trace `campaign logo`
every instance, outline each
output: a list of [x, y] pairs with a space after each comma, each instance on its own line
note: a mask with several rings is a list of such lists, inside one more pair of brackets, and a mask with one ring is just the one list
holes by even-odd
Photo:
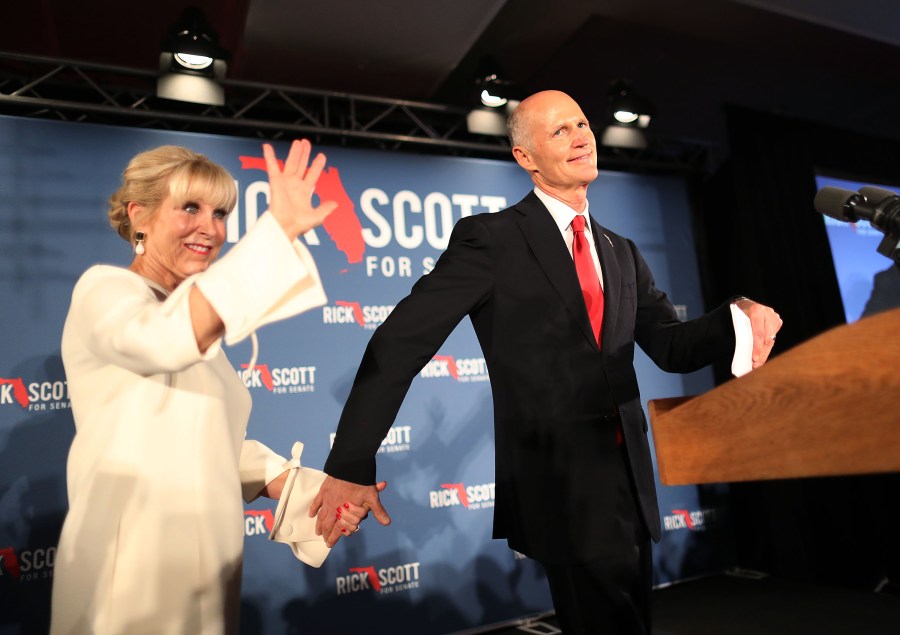
[[418, 588], [420, 583], [420, 562], [413, 562], [377, 569], [373, 566], [357, 567], [350, 568], [348, 574], [336, 577], [336, 595], [343, 595], [360, 592], [372, 592], [383, 595]]
[[0, 404], [18, 403], [23, 408], [28, 408], [30, 404], [30, 397], [21, 376], [20, 378], [0, 378]]
[[[411, 426], [406, 425], [404, 426], [393, 426], [383, 440], [376, 453], [377, 454], [404, 452], [409, 452], [411, 445]], [[333, 447], [336, 433], [330, 433], [329, 438], [329, 448]]]
[[[315, 191], [320, 200], [328, 200], [337, 202], [337, 208], [325, 218], [322, 227], [334, 243], [336, 248], [345, 255], [348, 265], [361, 262], [365, 251], [362, 226], [356, 213], [354, 204], [347, 193], [340, 176], [338, 168], [328, 165], [322, 172], [316, 184]], [[269, 184], [265, 181], [256, 181], [246, 188], [245, 194], [246, 218], [255, 220], [259, 214], [257, 199], [260, 194], [264, 194], [267, 202], [269, 198]], [[241, 170], [266, 170], [265, 158], [260, 157], [240, 156]], [[227, 242], [237, 242], [239, 210], [235, 209], [229, 217], [228, 235]], [[305, 237], [310, 244], [319, 244], [315, 231], [312, 231]], [[283, 169], [283, 162], [278, 160], [279, 168]]]
[[[409, 190], [401, 190], [391, 194], [380, 188], [368, 187], [362, 193], [359, 200], [359, 207], [370, 226], [363, 229], [363, 241], [374, 249], [386, 248], [394, 242], [400, 249], [415, 250], [425, 245], [441, 252], [447, 248], [453, 227], [458, 219], [482, 212], [494, 213], [508, 206], [505, 197], [457, 193], [430, 192], [424, 196]], [[365, 256], [364, 261], [366, 276], [371, 277], [380, 274], [384, 278], [401, 277], [412, 277], [429, 273], [435, 267], [435, 257], [423, 257], [415, 269], [412, 259], [406, 256]]]
[[440, 490], [429, 491], [429, 504], [431, 509], [459, 506], [472, 510], [493, 508], [495, 499], [495, 483], [489, 483], [466, 486], [462, 483], [443, 483]]
[[[363, 263], [367, 277], [402, 278], [418, 277], [431, 271], [437, 261], [434, 256], [423, 257], [415, 266], [410, 256], [366, 255], [366, 248], [380, 249], [393, 245], [404, 250], [416, 250], [425, 245], [439, 251], [446, 249], [454, 224], [458, 219], [478, 213], [495, 213], [508, 206], [504, 196], [461, 193], [430, 192], [424, 195], [405, 189], [390, 193], [378, 187], [365, 187], [356, 201], [350, 197], [338, 168], [329, 164], [320, 175], [315, 191], [320, 200], [336, 201], [338, 207], [323, 221], [322, 228], [339, 252], [343, 253], [348, 266]], [[227, 242], [236, 244], [243, 232], [251, 227], [268, 206], [270, 195], [269, 183], [261, 177], [243, 186], [239, 183], [239, 201], [226, 222]], [[242, 172], [254, 176], [254, 171], [266, 171], [264, 157], [239, 156]], [[320, 246], [319, 230], [311, 229], [302, 237], [309, 246]]]
[[0, 548], [0, 577], [11, 577], [17, 580], [20, 578], [20, 567], [14, 548], [8, 547], [6, 548]]
[[0, 578], [7, 577], [22, 582], [30, 582], [42, 579], [52, 578], [54, 569], [57, 549], [54, 545], [50, 547], [27, 550], [17, 553], [12, 547], [0, 548]]
[[274, 516], [272, 510], [268, 509], [264, 510], [244, 510], [244, 533], [245, 537], [263, 535], [267, 535], [271, 533], [274, 523]]
[[0, 378], [0, 405], [17, 405], [23, 409], [31, 411], [39, 411], [65, 409], [71, 408], [66, 380], [61, 380], [25, 383], [23, 379], [19, 378]]
[[270, 369], [267, 364], [257, 364], [251, 369], [248, 364], [243, 364], [237, 371], [238, 376], [247, 388], [254, 389], [263, 388], [274, 394], [288, 394], [307, 393], [315, 391], [315, 380], [316, 366], [298, 366], [275, 368]]
[[663, 529], [668, 532], [685, 529], [691, 531], [703, 531], [710, 525], [715, 523], [716, 519], [716, 509], [697, 510], [673, 509], [671, 514], [663, 517]]
[[394, 305], [362, 305], [358, 302], [352, 301], [337, 300], [334, 305], [322, 307], [323, 324], [344, 324], [357, 325], [368, 330], [373, 330], [385, 321], [394, 308]]
[[489, 376], [486, 361], [482, 358], [472, 358], [456, 359], [452, 356], [444, 355], [435, 355], [420, 372], [420, 376], [427, 379], [451, 378], [456, 381], [463, 383], [489, 381]]

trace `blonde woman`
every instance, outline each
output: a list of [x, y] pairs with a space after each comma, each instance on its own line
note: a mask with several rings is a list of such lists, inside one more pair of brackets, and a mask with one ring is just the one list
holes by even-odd
[[[134, 247], [134, 259], [127, 268], [96, 264], [85, 272], [75, 286], [62, 338], [62, 350], [76, 430], [67, 465], [69, 509], [60, 538], [53, 591], [51, 633], [169, 633], [212, 634], [237, 632], [243, 534], [241, 498], [279, 497], [292, 464], [262, 445], [244, 438], [251, 405], [250, 395], [222, 350], [222, 339], [230, 344], [246, 338], [259, 326], [324, 304], [326, 299], [314, 261], [297, 237], [322, 222], [335, 206], [331, 201], [312, 207], [311, 196], [326, 159], [319, 153], [307, 170], [311, 148], [306, 140], [293, 142], [282, 171], [271, 146], [263, 145], [271, 191], [270, 209], [226, 256], [216, 261], [225, 239], [225, 222], [238, 197], [232, 176], [207, 158], [180, 147], [165, 146], [139, 154], [127, 166], [120, 189], [111, 197], [109, 216], [112, 227]], [[344, 534], [356, 530], [366, 510], [349, 504], [336, 514]], [[324, 543], [307, 561], [324, 559]]]

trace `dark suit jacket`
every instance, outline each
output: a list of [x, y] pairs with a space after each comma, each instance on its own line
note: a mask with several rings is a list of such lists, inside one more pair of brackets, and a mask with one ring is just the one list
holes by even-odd
[[461, 219], [453, 230], [448, 247], [430, 274], [422, 277], [371, 338], [344, 409], [325, 471], [338, 478], [368, 485], [375, 481], [375, 453], [393, 422], [411, 382], [465, 315], [471, 318], [490, 373], [494, 405], [496, 464], [494, 538], [506, 537], [513, 548], [544, 562], [575, 563], [595, 559], [604, 543], [617, 538], [615, 514], [608, 508], [613, 496], [610, 471], [623, 462], [610, 460], [617, 449], [614, 416], [620, 414], [633, 481], [643, 519], [652, 538], [659, 540], [660, 523], [645, 420], [633, 365], [635, 341], [664, 371], [690, 372], [733, 352], [734, 335], [727, 303], [699, 319], [681, 323], [666, 295], [655, 287], [651, 273], [633, 243], [591, 221], [604, 279], [605, 308], [601, 350], [594, 339], [572, 259], [553, 219], [533, 192], [515, 206], [494, 214], [483, 214]]

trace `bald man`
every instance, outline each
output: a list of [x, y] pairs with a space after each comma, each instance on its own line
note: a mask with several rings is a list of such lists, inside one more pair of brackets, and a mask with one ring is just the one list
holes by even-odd
[[747, 314], [753, 335], [752, 368], [765, 363], [782, 322], [772, 309], [742, 298], [695, 320], [680, 322], [666, 295], [655, 287], [653, 277], [634, 243], [596, 223], [588, 214], [587, 188], [598, 176], [595, 138], [579, 105], [564, 92], [544, 91], [523, 100], [508, 121], [514, 159], [532, 178], [535, 189], [517, 204], [501, 212], [462, 218], [455, 226], [447, 248], [430, 274], [422, 277], [371, 338], [345, 406], [325, 471], [329, 474], [310, 510], [330, 545], [340, 537], [331, 511], [346, 501], [368, 505], [382, 524], [391, 522], [375, 491], [375, 453], [395, 418], [411, 382], [463, 317], [470, 316], [488, 366], [493, 394], [496, 455], [494, 536], [544, 565], [558, 617], [565, 633], [650, 633], [651, 539], [659, 541], [660, 523], [646, 424], [633, 364], [635, 342], [662, 370], [688, 373], [735, 352], [735, 325]]

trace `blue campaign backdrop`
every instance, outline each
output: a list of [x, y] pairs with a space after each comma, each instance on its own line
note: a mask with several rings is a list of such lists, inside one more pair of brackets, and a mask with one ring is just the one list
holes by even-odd
[[[267, 541], [274, 508], [272, 501], [258, 501], [245, 508], [245, 553], [241, 627], [243, 633], [346, 632], [338, 617], [351, 615], [367, 621], [366, 633], [443, 633], [468, 630], [552, 609], [541, 567], [490, 537], [493, 505], [493, 441], [491, 396], [485, 364], [470, 324], [464, 320], [416, 380], [379, 454], [379, 477], [390, 483], [383, 498], [395, 521], [387, 529], [370, 520], [356, 537], [342, 541], [319, 570], [298, 563], [284, 546]], [[258, 142], [242, 138], [0, 117], [0, 293], [3, 341], [0, 362], [0, 633], [43, 632], [46, 628], [56, 543], [66, 508], [65, 463], [74, 430], [58, 345], [74, 282], [93, 263], [128, 264], [131, 250], [106, 224], [106, 199], [118, 186], [122, 168], [135, 153], [163, 144], [186, 145], [230, 169], [239, 186], [239, 204], [229, 221], [229, 245], [265, 210], [268, 190]], [[440, 254], [460, 216], [496, 211], [519, 200], [532, 186], [526, 174], [511, 161], [439, 157], [325, 147], [330, 165], [318, 188], [322, 197], [339, 199], [340, 206], [327, 225], [304, 236], [318, 264], [329, 299], [328, 306], [261, 330], [258, 370], [244, 373], [251, 347], [245, 342], [228, 350], [229, 358], [255, 400], [248, 433], [286, 456], [295, 440], [305, 442], [304, 465], [322, 466], [342, 407], [370, 334]], [[590, 211], [602, 224], [635, 240], [656, 277], [686, 319], [703, 312], [686, 186], [681, 178], [604, 172], [590, 190]], [[733, 561], [725, 486], [660, 488], [664, 538], [654, 549], [655, 583], [662, 584], [722, 570]], [[639, 352], [636, 364], [644, 399], [703, 392], [713, 386], [709, 370], [685, 376], [663, 374]], [[275, 150], [284, 157], [287, 145], [279, 142]]]

